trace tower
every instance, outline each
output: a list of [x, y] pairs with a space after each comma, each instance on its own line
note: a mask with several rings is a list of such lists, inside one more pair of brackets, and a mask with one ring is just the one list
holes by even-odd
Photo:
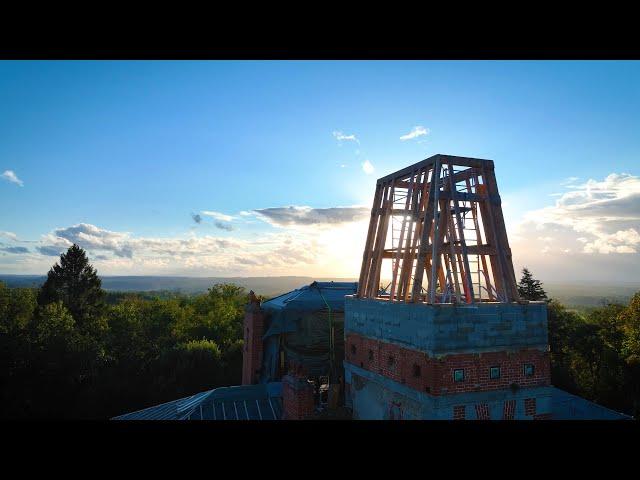
[[378, 180], [364, 252], [357, 294], [345, 298], [345, 385], [355, 418], [422, 419], [547, 419], [552, 411], [545, 302], [524, 302], [519, 298], [492, 160], [436, 155]]

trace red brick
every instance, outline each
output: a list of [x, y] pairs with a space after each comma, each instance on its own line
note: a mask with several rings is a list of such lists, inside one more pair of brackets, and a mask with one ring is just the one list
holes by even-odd
[[456, 420], [464, 420], [465, 418], [465, 406], [463, 405], [453, 406], [453, 419]]
[[314, 414], [315, 405], [313, 391], [313, 387], [308, 381], [304, 369], [299, 365], [292, 362], [290, 366], [290, 372], [282, 378], [282, 392], [283, 412], [282, 419], [287, 420], [303, 420], [308, 418]]
[[[346, 340], [347, 347], [345, 357], [348, 362], [365, 369], [385, 376], [399, 382], [403, 381], [413, 389], [436, 395], [457, 392], [489, 391], [509, 388], [512, 383], [529, 387], [550, 385], [549, 353], [535, 349], [525, 349], [515, 352], [498, 351], [479, 354], [466, 353], [449, 355], [441, 359], [430, 358], [423, 352], [372, 339], [355, 334], [348, 334]], [[457, 383], [453, 381], [453, 371], [460, 368], [465, 369], [465, 381]], [[493, 380], [489, 379], [489, 368], [493, 366], [501, 366], [501, 378]], [[525, 363], [532, 363], [534, 367], [534, 377], [525, 377], [523, 367]], [[413, 365], [420, 365], [420, 377], [413, 377]], [[388, 356], [392, 356], [396, 359], [393, 368], [388, 365]], [[356, 354], [352, 353], [350, 345], [356, 345]], [[369, 350], [373, 351], [373, 359], [369, 359]]]
[[246, 309], [243, 327], [244, 331], [244, 345], [243, 360], [242, 383], [244, 385], [257, 383], [259, 374], [262, 366], [263, 348], [263, 343], [262, 338], [264, 331], [264, 313], [259, 307], [253, 304], [249, 304]]
[[525, 415], [530, 416], [535, 416], [536, 414], [536, 399], [534, 398], [528, 398], [524, 400], [525, 411]]

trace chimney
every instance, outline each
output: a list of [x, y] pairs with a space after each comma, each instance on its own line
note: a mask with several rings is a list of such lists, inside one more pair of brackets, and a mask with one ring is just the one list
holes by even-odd
[[263, 344], [262, 339], [264, 332], [264, 313], [260, 306], [260, 301], [256, 296], [254, 292], [250, 290], [249, 297], [249, 303], [245, 306], [244, 331], [244, 342], [243, 361], [242, 384], [246, 385], [258, 383], [262, 365], [263, 351]]
[[310, 418], [313, 415], [315, 406], [314, 401], [314, 393], [313, 384], [308, 381], [307, 373], [302, 364], [294, 361], [289, 361], [289, 373], [282, 377], [283, 420], [302, 420]]

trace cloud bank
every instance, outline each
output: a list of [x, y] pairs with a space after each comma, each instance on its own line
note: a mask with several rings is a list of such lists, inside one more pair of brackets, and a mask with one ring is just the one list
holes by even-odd
[[[130, 232], [110, 230], [90, 223], [83, 223], [57, 228], [43, 235], [33, 248], [0, 244], [0, 271], [7, 273], [44, 273], [74, 242], [86, 250], [90, 260], [102, 275], [217, 275], [221, 276], [276, 275], [357, 276], [361, 255], [360, 249], [365, 234], [370, 209], [358, 206], [346, 207], [316, 208], [302, 206], [265, 208], [244, 213], [243, 217], [254, 217], [261, 221], [233, 236], [199, 235], [193, 230], [186, 231], [182, 237], [151, 237], [137, 236]], [[226, 222], [217, 220], [214, 225], [222, 230], [230, 231], [234, 228]], [[220, 218], [232, 217], [219, 214]]]
[[509, 235], [515, 258], [522, 264], [541, 265], [554, 275], [594, 280], [608, 278], [627, 279], [638, 278], [631, 272], [640, 270], [640, 182], [640, 178], [626, 173], [612, 173], [602, 180], [589, 180], [583, 183], [576, 183], [576, 178], [567, 179], [564, 183], [566, 191], [558, 194], [554, 205], [527, 212]]
[[313, 208], [306, 206], [291, 206], [287, 207], [278, 207], [255, 210], [264, 220], [273, 225], [281, 227], [286, 226], [306, 226], [333, 225], [357, 221], [367, 217], [370, 212], [368, 208], [359, 206], [347, 207], [317, 208]]

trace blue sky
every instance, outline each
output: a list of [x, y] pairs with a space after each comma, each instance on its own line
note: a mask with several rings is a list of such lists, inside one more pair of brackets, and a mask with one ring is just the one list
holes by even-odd
[[[640, 62], [478, 61], [463, 62], [300, 61], [183, 61], [0, 62], [0, 206], [0, 273], [44, 273], [55, 260], [53, 252], [74, 240], [84, 241], [100, 271], [109, 274], [251, 275], [286, 274], [357, 276], [366, 227], [355, 213], [370, 207], [376, 178], [437, 153], [494, 159], [517, 267], [526, 262], [543, 277], [599, 275], [567, 268], [586, 259], [607, 269], [607, 276], [632, 281], [638, 260], [640, 222], [633, 212], [605, 228], [593, 227], [613, 218], [610, 212], [593, 225], [593, 212], [625, 203], [640, 207], [637, 178], [640, 174]], [[261, 215], [257, 210], [290, 206], [311, 208], [296, 211], [296, 218]], [[574, 199], [581, 199], [576, 221], [562, 220], [563, 209]], [[425, 134], [404, 141], [399, 138], [420, 126]], [[545, 241], [558, 249], [543, 252]], [[317, 219], [336, 214], [329, 223]], [[374, 171], [362, 169], [365, 161]]]

